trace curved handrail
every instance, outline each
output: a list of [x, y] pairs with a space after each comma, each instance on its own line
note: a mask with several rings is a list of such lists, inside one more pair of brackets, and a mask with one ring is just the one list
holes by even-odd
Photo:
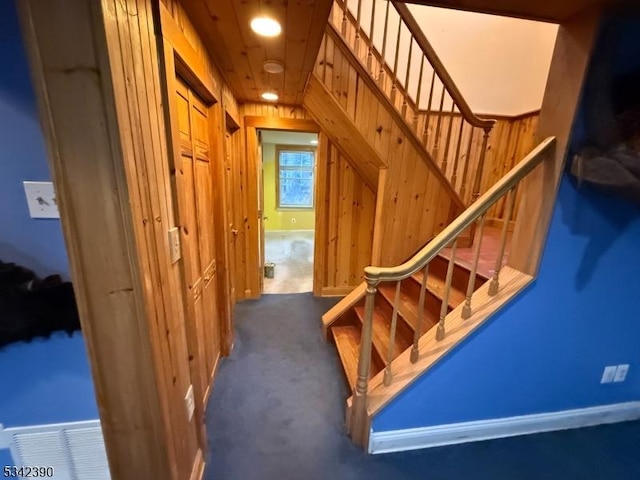
[[369, 285], [376, 285], [382, 281], [398, 281], [407, 278], [422, 269], [444, 248], [457, 238], [464, 230], [470, 226], [529, 173], [544, 160], [556, 141], [556, 137], [548, 137], [533, 150], [507, 174], [476, 201], [439, 234], [408, 261], [398, 266], [392, 267], [378, 267], [370, 266], [365, 268], [365, 279]]
[[407, 6], [403, 3], [396, 0], [391, 0], [391, 2], [416, 41], [431, 64], [450, 95], [464, 117], [472, 125], [489, 131], [497, 121], [492, 119], [483, 119], [474, 114], [455, 83], [419, 25]]

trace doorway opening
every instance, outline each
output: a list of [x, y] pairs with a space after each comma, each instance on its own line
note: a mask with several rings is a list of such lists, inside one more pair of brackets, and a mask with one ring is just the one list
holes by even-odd
[[314, 133], [274, 130], [259, 130], [262, 164], [259, 189], [260, 212], [262, 220], [262, 250], [264, 270], [263, 293], [270, 294], [311, 292], [313, 288], [313, 266], [316, 205], [316, 147], [318, 143], [318, 135]]

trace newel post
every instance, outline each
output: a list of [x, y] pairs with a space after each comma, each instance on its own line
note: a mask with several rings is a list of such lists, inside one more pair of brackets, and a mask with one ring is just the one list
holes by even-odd
[[368, 437], [367, 404], [367, 399], [371, 362], [373, 311], [374, 309], [377, 281], [367, 278], [367, 285], [365, 303], [365, 317], [362, 327], [358, 366], [358, 372], [357, 379], [351, 412], [351, 435], [354, 442], [364, 447], [367, 442]]

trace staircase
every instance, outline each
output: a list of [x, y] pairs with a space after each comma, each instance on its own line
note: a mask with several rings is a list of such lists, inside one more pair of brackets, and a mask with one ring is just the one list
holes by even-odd
[[[366, 447], [373, 417], [532, 281], [532, 277], [503, 264], [509, 224], [513, 218], [518, 186], [539, 165], [554, 154], [555, 137], [545, 139], [501, 179], [485, 192], [479, 192], [489, 136], [495, 122], [474, 115], [405, 4], [396, 0], [375, 0], [366, 3], [370, 11], [363, 11], [363, 1], [335, 0], [318, 58], [305, 92], [304, 105], [330, 139], [350, 156], [355, 169], [368, 184], [377, 184], [372, 266], [364, 268], [364, 281], [322, 317], [325, 338], [334, 342], [353, 395], [347, 402], [347, 426], [354, 442]], [[506, 207], [495, 262], [490, 276], [478, 271], [487, 212], [499, 202]], [[456, 260], [457, 248], [471, 247], [473, 260], [469, 266]]]
[[[388, 283], [380, 285], [376, 292], [372, 316], [373, 344], [370, 373], [371, 379], [383, 370], [388, 359], [394, 360], [403, 352], [413, 346], [414, 338], [419, 337], [438, 325], [441, 313], [446, 315], [465, 302], [466, 291], [472, 272], [466, 265], [454, 262], [450, 289], [447, 293], [447, 272], [450, 259], [439, 253], [431, 262], [426, 280], [422, 270], [399, 282], [398, 298], [396, 302], [397, 287]], [[361, 339], [362, 327], [365, 321], [365, 308], [363, 297], [353, 306], [333, 320], [328, 332], [328, 339], [335, 344], [350, 387], [355, 392], [359, 349]], [[474, 290], [485, 284], [490, 278], [477, 272]], [[395, 335], [392, 342], [391, 337], [394, 309], [397, 303], [397, 307]], [[420, 299], [421, 291], [424, 291], [424, 299]], [[422, 314], [420, 307], [423, 303]]]

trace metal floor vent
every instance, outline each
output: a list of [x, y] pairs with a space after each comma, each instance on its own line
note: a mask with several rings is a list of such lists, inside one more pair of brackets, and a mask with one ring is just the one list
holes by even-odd
[[10, 448], [15, 467], [53, 467], [55, 473], [52, 478], [59, 480], [110, 480], [110, 476], [101, 428], [99, 420], [92, 421], [10, 428], [4, 429], [0, 424], [0, 448]]

